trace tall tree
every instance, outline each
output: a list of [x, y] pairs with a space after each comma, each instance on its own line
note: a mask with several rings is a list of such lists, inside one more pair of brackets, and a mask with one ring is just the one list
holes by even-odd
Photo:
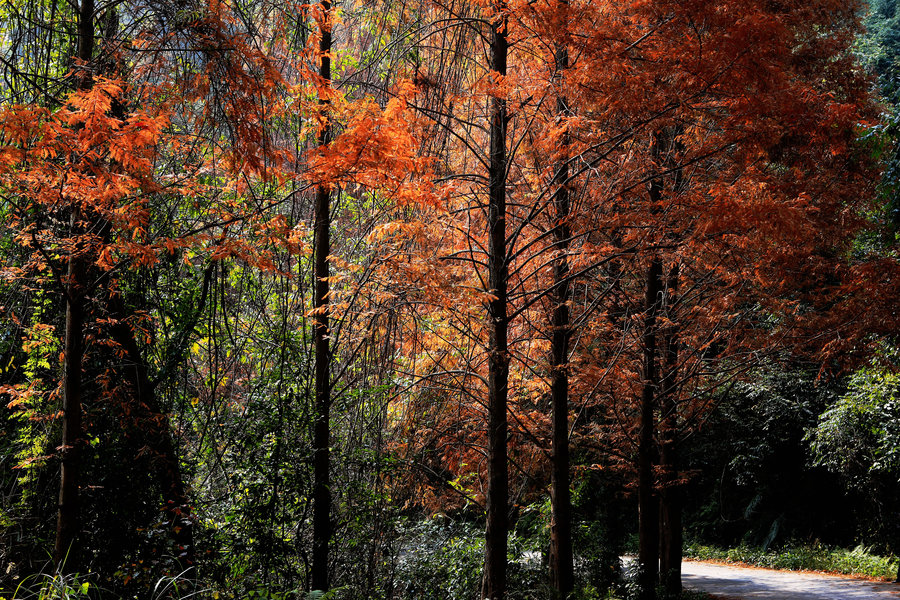
[[[555, 168], [553, 184], [556, 188], [553, 192], [554, 220], [553, 236], [557, 255], [554, 260], [553, 291], [553, 308], [551, 323], [550, 384], [552, 423], [551, 510], [550, 571], [551, 582], [560, 598], [567, 598], [574, 588], [574, 570], [572, 540], [572, 515], [570, 483], [569, 436], [569, 363], [571, 328], [569, 303], [571, 299], [571, 287], [568, 256], [571, 233], [570, 223], [569, 169], [566, 149], [571, 142], [565, 129], [559, 143], [563, 150]], [[566, 2], [562, 2], [564, 39], [555, 50], [555, 66], [558, 82], [556, 110], [559, 119], [564, 122], [570, 117], [568, 102], [562, 87], [565, 83], [564, 74], [569, 62], [567, 33]]]
[[679, 437], [679, 401], [678, 391], [680, 383], [678, 325], [676, 325], [680, 266], [677, 262], [670, 267], [665, 280], [662, 313], [669, 323], [659, 329], [662, 337], [660, 350], [661, 354], [659, 401], [660, 416], [659, 429], [660, 489], [660, 580], [663, 588], [668, 595], [675, 597], [682, 593], [681, 570], [683, 547], [681, 486], [678, 455]]
[[[315, 342], [315, 398], [316, 414], [313, 439], [314, 457], [313, 551], [311, 589], [329, 591], [329, 545], [332, 533], [331, 514], [330, 459], [331, 357], [329, 347], [329, 256], [331, 248], [330, 239], [331, 183], [323, 182], [318, 185], [316, 191], [314, 248], [315, 266], [314, 319], [313, 323]], [[320, 4], [319, 29], [319, 75], [322, 81], [320, 85], [321, 129], [318, 138], [319, 145], [324, 146], [329, 143], [331, 136], [329, 87], [331, 82], [331, 67], [333, 8], [330, 0], [323, 0]]]
[[[67, 569], [77, 570], [79, 566], [76, 539], [81, 523], [79, 499], [81, 446], [83, 442], [82, 421], [82, 386], [84, 322], [85, 262], [90, 262], [92, 258], [83, 246], [84, 242], [76, 241], [68, 259], [67, 279], [65, 283], [66, 304], [63, 388], [63, 433], [61, 447], [61, 474], [56, 538], [54, 548], [54, 561], [60, 569], [65, 564]], [[90, 89], [93, 83], [94, 15], [94, 0], [82, 0], [78, 13], [78, 58], [82, 71], [78, 88], [84, 90]], [[69, 207], [70, 215], [70, 226], [73, 237], [77, 238], [86, 233], [83, 229], [85, 219], [89, 224], [92, 216], [83, 214], [84, 208], [80, 202], [74, 200]]]
[[[487, 313], [489, 321], [488, 420], [488, 478], [486, 504], [487, 519], [486, 524], [484, 580], [481, 597], [492, 600], [503, 600], [507, 591], [508, 481], [507, 438], [507, 406], [509, 377], [508, 316], [508, 297], [509, 257], [507, 249], [507, 220], [506, 187], [507, 162], [506, 141], [508, 116], [506, 99], [498, 93], [490, 98], [489, 123], [490, 147], [488, 174], [489, 183], [488, 204], [488, 291], [492, 299], [488, 302]], [[491, 74], [501, 79], [507, 75], [508, 43], [507, 39], [508, 9], [504, 0], [492, 4], [490, 46]]]
[[642, 340], [643, 352], [641, 374], [640, 423], [638, 429], [637, 468], [638, 488], [639, 540], [638, 573], [641, 600], [653, 600], [659, 572], [658, 550], [659, 546], [659, 519], [658, 500], [654, 484], [653, 468], [656, 450], [654, 436], [655, 431], [657, 392], [659, 382], [656, 351], [657, 322], [660, 309], [660, 296], [662, 292], [662, 263], [657, 256], [651, 259], [646, 278]]

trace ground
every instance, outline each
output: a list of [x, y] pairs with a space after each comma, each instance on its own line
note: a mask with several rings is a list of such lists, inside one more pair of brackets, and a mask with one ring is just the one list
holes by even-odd
[[682, 567], [684, 586], [688, 589], [700, 590], [724, 598], [739, 600], [763, 599], [780, 600], [877, 600], [900, 599], [900, 583], [874, 582], [853, 578], [805, 572], [778, 571], [697, 561], [685, 561]]

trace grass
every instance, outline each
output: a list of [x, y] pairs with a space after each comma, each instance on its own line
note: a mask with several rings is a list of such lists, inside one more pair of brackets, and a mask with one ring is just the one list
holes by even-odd
[[720, 560], [726, 562], [738, 562], [773, 569], [821, 571], [832, 573], [862, 576], [881, 579], [894, 579], [897, 573], [898, 559], [892, 556], [885, 557], [872, 554], [870, 549], [860, 545], [853, 549], [831, 548], [817, 543], [812, 545], [789, 545], [779, 549], [764, 549], [742, 545], [735, 548], [726, 549], [698, 544], [688, 544], [685, 549], [685, 557], [703, 560]]
[[[94, 574], [63, 573], [59, 568], [45, 573], [37, 573], [27, 576], [13, 588], [6, 592], [0, 587], [0, 600], [87, 600], [98, 597], [111, 597], [110, 593], [104, 591], [93, 582]], [[148, 593], [149, 600], [164, 600], [168, 599], [191, 600], [205, 594], [206, 590], [194, 590], [190, 581], [185, 577], [186, 571], [180, 574], [161, 578]]]

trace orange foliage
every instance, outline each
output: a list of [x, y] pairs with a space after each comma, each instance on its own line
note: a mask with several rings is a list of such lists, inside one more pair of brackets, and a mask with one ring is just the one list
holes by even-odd
[[[801, 308], [834, 291], [821, 286], [823, 274], [834, 273], [860, 227], [867, 199], [872, 197], [873, 169], [854, 143], [861, 130], [876, 119], [866, 80], [847, 50], [857, 29], [858, 6], [827, 0], [810, 3], [732, 2], [549, 2], [510, 2], [511, 73], [501, 82], [482, 66], [455, 74], [443, 65], [445, 80], [422, 77], [414, 104], [428, 108], [415, 124], [444, 149], [434, 170], [443, 176], [443, 189], [421, 217], [383, 226], [377, 237], [410, 312], [403, 362], [414, 385], [396, 407], [403, 445], [397, 451], [414, 463], [418, 459], [429, 478], [415, 477], [417, 489], [430, 486], [428, 507], [460, 506], [461, 491], [478, 503], [484, 472], [486, 333], [482, 305], [492, 294], [485, 284], [485, 181], [479, 178], [486, 160], [487, 136], [478, 126], [488, 95], [506, 97], [512, 113], [508, 139], [515, 150], [508, 171], [509, 213], [513, 374], [510, 381], [511, 467], [540, 491], [546, 473], [549, 312], [553, 262], [551, 180], [558, 161], [568, 158], [573, 201], [568, 259], [573, 273], [577, 348], [570, 364], [571, 396], [580, 418], [594, 421], [582, 434], [606, 437], [612, 424], [626, 440], [634, 432], [633, 402], [640, 396], [644, 274], [651, 259], [661, 259], [666, 274], [678, 265], [678, 293], [660, 317], [659, 331], [678, 332], [677, 390], [680, 422], [689, 428], [707, 410], [708, 389], [741, 372], [759, 356], [789, 346], [787, 335], [797, 335]], [[563, 73], [555, 72], [555, 45], [565, 43], [573, 62]], [[565, 95], [570, 114], [558, 115], [553, 106], [558, 95]], [[439, 22], [441, 9], [428, 6], [422, 12]], [[571, 143], [560, 147], [564, 131]]]

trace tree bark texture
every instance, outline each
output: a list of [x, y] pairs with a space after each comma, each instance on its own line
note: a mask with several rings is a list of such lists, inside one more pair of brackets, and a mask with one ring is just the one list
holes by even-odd
[[[560, 160], [554, 176], [554, 204], [556, 221], [553, 233], [557, 256], [554, 262], [554, 303], [552, 320], [551, 358], [552, 455], [551, 478], [551, 534], [549, 560], [551, 584], [560, 598], [566, 598], [574, 589], [574, 573], [572, 539], [572, 513], [569, 474], [568, 373], [568, 361], [571, 327], [569, 308], [570, 293], [569, 270], [567, 255], [571, 233], [569, 225], [570, 199], [567, 183], [569, 172], [567, 161], [564, 155]], [[568, 67], [568, 54], [566, 46], [556, 49], [556, 69], [561, 72]], [[567, 118], [568, 109], [566, 97], [561, 94], [557, 99], [557, 115], [563, 119]], [[564, 148], [569, 145], [568, 133], [564, 133], [560, 143]]]
[[[71, 203], [70, 226], [73, 245], [68, 261], [65, 287], [66, 309], [64, 343], [63, 390], [63, 426], [61, 449], [61, 468], [56, 537], [54, 547], [54, 562], [58, 570], [75, 571], [79, 570], [79, 556], [77, 544], [77, 536], [81, 528], [79, 488], [81, 484], [82, 402], [82, 377], [84, 346], [84, 299], [85, 267], [77, 239], [81, 232], [81, 212], [77, 203]], [[93, 83], [90, 71], [94, 45], [94, 0], [82, 0], [78, 15], [78, 58], [85, 70], [78, 83], [81, 89], [89, 89]]]
[[[84, 324], [84, 300], [83, 295], [84, 265], [76, 247], [69, 258], [66, 288], [66, 305], [63, 380], [63, 413], [61, 455], [61, 472], [56, 536], [54, 550], [54, 563], [58, 569], [73, 572], [79, 570], [79, 556], [77, 538], [81, 528], [80, 501], [79, 489], [82, 446], [82, 383]], [[73, 207], [72, 216], [73, 230], [80, 217], [78, 209]]]
[[683, 546], [681, 489], [679, 484], [677, 439], [678, 435], [677, 391], [679, 350], [678, 329], [673, 309], [677, 301], [677, 293], [679, 282], [679, 267], [677, 262], [672, 268], [667, 278], [665, 305], [668, 319], [672, 324], [663, 330], [663, 370], [660, 387], [660, 452], [661, 482], [659, 495], [660, 501], [660, 582], [668, 597], [678, 597], [682, 592], [681, 567]]
[[151, 451], [151, 466], [162, 496], [163, 508], [169, 519], [171, 536], [177, 547], [179, 553], [176, 557], [183, 568], [192, 572], [195, 561], [192, 508], [185, 489], [183, 473], [176, 449], [168, 416], [161, 408], [146, 362], [143, 358], [131, 327], [124, 321], [126, 314], [122, 301], [117, 295], [110, 298], [110, 313], [116, 320], [110, 331], [112, 337], [124, 352], [127, 367], [124, 371], [133, 391], [133, 414], [135, 418], [134, 429], [145, 447]]
[[[507, 583], [508, 483], [507, 458], [507, 403], [509, 370], [507, 293], [508, 281], [508, 256], [506, 244], [506, 157], [507, 106], [505, 98], [492, 96], [490, 100], [490, 141], [488, 219], [489, 232], [488, 249], [488, 271], [490, 291], [493, 297], [488, 306], [488, 315], [490, 320], [488, 394], [488, 475], [484, 578], [481, 597], [490, 600], [505, 599]], [[492, 70], [500, 76], [506, 76], [508, 47], [506, 33], [505, 1], [496, 5], [490, 49]]]
[[654, 257], [649, 267], [646, 282], [645, 313], [642, 339], [643, 353], [642, 375], [643, 379], [640, 407], [640, 421], [638, 455], [639, 550], [638, 555], [640, 600], [654, 600], [659, 570], [659, 528], [658, 499], [655, 493], [653, 466], [655, 450], [654, 434], [655, 430], [656, 398], [658, 383], [657, 360], [657, 323], [662, 287], [662, 263], [660, 257]]
[[[311, 589], [325, 591], [329, 590], [329, 549], [332, 533], [330, 475], [330, 414], [331, 400], [328, 298], [329, 292], [329, 275], [331, 187], [321, 182], [316, 189], [314, 236], [314, 274], [315, 282], [314, 305], [314, 331], [315, 419], [313, 437], [313, 537]], [[320, 44], [320, 69], [319, 73], [326, 85], [331, 83], [332, 7], [330, 0], [322, 0], [320, 4], [323, 16]], [[328, 113], [330, 99], [326, 97], [319, 100], [325, 124], [319, 135], [318, 144], [323, 147], [330, 141], [331, 135], [330, 117]]]

